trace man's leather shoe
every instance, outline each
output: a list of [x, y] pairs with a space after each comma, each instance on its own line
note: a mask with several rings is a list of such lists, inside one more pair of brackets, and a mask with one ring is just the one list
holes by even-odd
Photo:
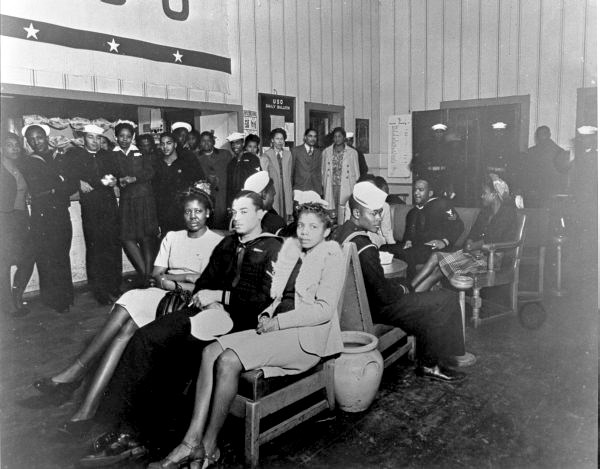
[[423, 366], [419, 366], [416, 370], [417, 376], [427, 378], [444, 382], [460, 382], [466, 377], [465, 373], [447, 368], [440, 367], [439, 365], [436, 365], [432, 367]]

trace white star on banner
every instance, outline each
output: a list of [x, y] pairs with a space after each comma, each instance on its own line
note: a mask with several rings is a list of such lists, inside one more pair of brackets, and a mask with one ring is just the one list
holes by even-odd
[[179, 50], [177, 50], [176, 53], [172, 54], [175, 58], [175, 62], [179, 62], [182, 63], [182, 60], [181, 60], [183, 56], [184, 55], [180, 54]]
[[117, 44], [114, 38], [112, 38], [111, 42], [107, 42], [110, 48], [109, 52], [113, 52], [119, 53], [118, 48], [120, 45], [118, 42]]
[[22, 28], [27, 32], [27, 38], [33, 37], [34, 39], [38, 40], [37, 35], [37, 34], [39, 31], [37, 28], [36, 30], [31, 22], [29, 26], [30, 27], [24, 28], [26, 27]]

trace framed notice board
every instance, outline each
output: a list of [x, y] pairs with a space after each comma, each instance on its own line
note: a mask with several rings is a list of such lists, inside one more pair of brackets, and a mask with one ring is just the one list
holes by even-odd
[[270, 146], [270, 133], [272, 129], [280, 127], [286, 131], [287, 135], [286, 145], [290, 147], [294, 145], [295, 135], [295, 98], [287, 96], [259, 93], [259, 114], [260, 130], [261, 146], [266, 147]]

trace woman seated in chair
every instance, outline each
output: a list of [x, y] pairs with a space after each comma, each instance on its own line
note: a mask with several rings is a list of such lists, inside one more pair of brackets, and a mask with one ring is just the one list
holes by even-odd
[[[440, 280], [444, 277], [450, 278], [455, 275], [471, 275], [484, 272], [488, 269], [488, 257], [480, 252], [483, 245], [490, 243], [512, 241], [515, 234], [517, 215], [516, 209], [507, 184], [495, 174], [490, 174], [483, 183], [483, 189], [481, 197], [483, 206], [461, 250], [454, 252], [434, 252], [422, 269], [414, 278], [411, 285], [417, 293], [427, 291]], [[500, 267], [502, 253], [495, 253], [494, 266]]]
[[262, 369], [266, 378], [304, 372], [318, 364], [321, 358], [338, 353], [343, 349], [337, 313], [337, 306], [343, 282], [343, 255], [338, 244], [332, 241], [324, 241], [330, 232], [331, 220], [324, 208], [317, 204], [306, 204], [299, 207], [297, 238], [287, 238], [275, 263], [271, 290], [272, 304], [259, 315], [256, 329], [243, 331], [222, 336], [204, 349], [198, 380], [193, 417], [183, 441], [162, 461], [149, 464], [152, 469], [181, 467], [186, 464], [204, 461], [203, 468], [216, 464], [220, 457], [217, 439], [237, 392], [239, 376], [244, 371]]
[[212, 204], [207, 191], [208, 185], [198, 184], [206, 190], [193, 187], [182, 197], [181, 207], [186, 226], [185, 230], [169, 232], [162, 241], [159, 253], [154, 263], [153, 277], [158, 287], [131, 290], [122, 295], [116, 302], [105, 324], [85, 349], [67, 368], [56, 375], [36, 381], [33, 386], [43, 394], [51, 395], [56, 403], [67, 401], [78, 387], [94, 362], [102, 356], [102, 360], [81, 406], [63, 428], [68, 433], [81, 433], [89, 425], [105, 388], [109, 381], [129, 340], [137, 329], [155, 320], [157, 307], [167, 291], [172, 291], [180, 288], [192, 292], [197, 279], [208, 264], [212, 251], [221, 240], [222, 236], [211, 231], [206, 225], [212, 211]]

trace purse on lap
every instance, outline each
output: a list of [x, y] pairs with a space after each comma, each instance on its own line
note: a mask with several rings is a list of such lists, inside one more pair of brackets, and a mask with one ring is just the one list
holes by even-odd
[[176, 290], [172, 291], [167, 291], [165, 295], [158, 304], [156, 311], [156, 319], [180, 310], [187, 306], [191, 300], [192, 296], [191, 292], [183, 289], [179, 283], [175, 281]]

